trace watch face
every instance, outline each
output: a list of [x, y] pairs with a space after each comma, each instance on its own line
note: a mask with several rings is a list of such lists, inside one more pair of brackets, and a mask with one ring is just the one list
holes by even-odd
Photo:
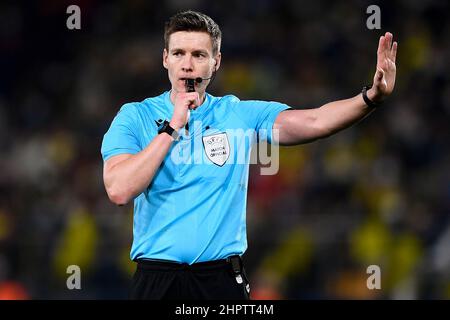
[[177, 131], [175, 130], [174, 130], [171, 136], [175, 139], [173, 140], [178, 140], [179, 139], [179, 135]]

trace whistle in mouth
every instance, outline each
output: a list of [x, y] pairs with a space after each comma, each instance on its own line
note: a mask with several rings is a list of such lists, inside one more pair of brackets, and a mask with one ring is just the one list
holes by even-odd
[[195, 92], [195, 79], [185, 79], [185, 84], [187, 93], [188, 92]]

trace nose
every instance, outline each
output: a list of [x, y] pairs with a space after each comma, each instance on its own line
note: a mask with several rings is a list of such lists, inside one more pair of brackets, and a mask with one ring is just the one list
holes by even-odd
[[183, 72], [191, 72], [193, 71], [192, 56], [188, 54], [186, 54], [183, 59], [181, 66]]

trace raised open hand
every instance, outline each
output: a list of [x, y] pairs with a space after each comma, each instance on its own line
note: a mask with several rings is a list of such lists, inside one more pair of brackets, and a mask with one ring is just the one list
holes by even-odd
[[396, 72], [396, 63], [395, 65], [397, 50], [397, 42], [393, 42], [393, 35], [387, 31], [385, 35], [380, 37], [377, 53], [377, 65], [370, 96], [371, 100], [378, 102], [383, 100], [392, 93], [395, 84]]

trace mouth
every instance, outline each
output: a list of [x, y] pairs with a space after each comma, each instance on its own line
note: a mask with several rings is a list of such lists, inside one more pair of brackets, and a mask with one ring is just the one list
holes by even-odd
[[[189, 79], [193, 79], [191, 78], [180, 78], [178, 81], [179, 84], [183, 86], [186, 86], [186, 80]], [[197, 84], [194, 80], [194, 85], [198, 85]]]
[[196, 79], [196, 77], [192, 76], [188, 77], [183, 77], [179, 78], [179, 81], [184, 81], [190, 79]]

